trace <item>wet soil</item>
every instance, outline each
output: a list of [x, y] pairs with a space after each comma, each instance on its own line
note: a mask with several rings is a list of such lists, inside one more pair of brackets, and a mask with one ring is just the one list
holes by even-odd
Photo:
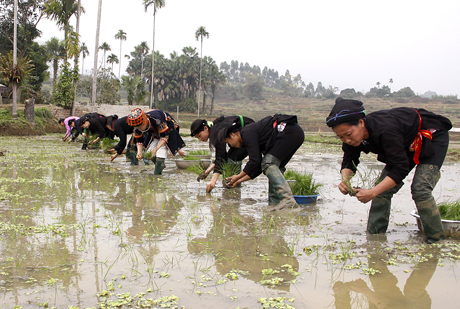
[[[33, 138], [0, 138], [0, 148], [6, 155], [0, 158], [0, 292], [0, 308], [33, 308], [78, 306], [82, 308], [128, 308], [166, 305], [190, 308], [263, 308], [285, 308], [289, 305], [295, 308], [454, 308], [460, 300], [458, 288], [460, 242], [455, 239], [444, 245], [427, 245], [410, 213], [415, 207], [410, 194], [411, 173], [405, 180], [406, 184], [393, 199], [390, 226], [386, 235], [369, 235], [365, 233], [369, 204], [362, 204], [349, 195], [344, 196], [337, 189], [341, 156], [340, 147], [305, 143], [288, 165], [288, 169], [313, 172], [315, 181], [324, 183], [318, 202], [290, 211], [269, 212], [267, 178], [262, 175], [238, 188], [226, 189], [218, 185], [210, 195], [205, 193], [206, 181], [196, 182], [196, 175], [177, 168], [172, 159], [168, 159], [162, 176], [153, 176], [154, 165], [131, 166], [122, 156], [110, 162], [110, 156], [99, 150], [81, 150], [81, 144], [60, 142], [60, 134]], [[459, 199], [460, 163], [446, 161], [441, 171], [442, 176], [433, 193], [438, 202]], [[362, 165], [366, 171], [378, 171], [384, 166], [375, 161], [375, 155], [362, 157]], [[206, 149], [208, 144], [185, 138], [189, 149]]]

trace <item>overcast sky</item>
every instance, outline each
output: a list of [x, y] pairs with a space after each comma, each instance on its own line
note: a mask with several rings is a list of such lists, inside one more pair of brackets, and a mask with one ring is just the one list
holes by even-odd
[[[210, 56], [218, 63], [234, 60], [277, 70], [281, 76], [288, 69], [292, 75], [300, 74], [306, 83], [312, 82], [315, 86], [320, 81], [326, 86], [331, 85], [342, 89], [353, 88], [357, 91], [366, 92], [378, 82], [388, 86], [389, 78], [393, 79], [392, 92], [408, 86], [417, 93], [423, 93], [429, 90], [445, 95], [460, 95], [460, 0], [440, 0], [436, 1], [394, 0], [381, 1], [365, 0], [327, 0], [317, 1], [295, 0], [274, 1], [270, 0], [235, 0], [231, 1], [213, 0], [166, 0], [166, 5], [157, 11], [155, 49], [167, 57], [175, 50], [180, 54], [183, 47], [191, 46], [200, 51], [200, 45], [193, 35], [200, 26], [204, 26], [209, 33], [209, 39], [205, 39], [203, 45], [203, 55]], [[142, 0], [103, 0], [102, 9], [101, 31], [99, 45], [106, 41], [111, 47], [111, 52], [120, 57], [120, 41], [113, 38], [120, 28], [127, 33], [127, 40], [123, 41], [121, 67], [123, 75], [128, 61], [124, 56], [134, 50], [134, 46], [145, 40], [152, 48], [153, 8], [144, 11]], [[93, 68], [98, 0], [81, 0], [86, 12], [81, 18], [81, 42], [85, 42], [90, 52], [84, 63], [85, 72]], [[63, 33], [51, 21], [44, 19], [38, 24], [43, 36], [38, 41], [42, 43], [54, 36], [63, 39]], [[118, 76], [118, 68], [115, 64], [114, 71]]]

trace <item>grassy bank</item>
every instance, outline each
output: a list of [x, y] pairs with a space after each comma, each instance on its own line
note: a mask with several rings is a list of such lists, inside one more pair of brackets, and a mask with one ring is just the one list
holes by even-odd
[[24, 110], [17, 110], [18, 115], [17, 119], [13, 118], [12, 113], [12, 107], [5, 107], [0, 109], [0, 136], [19, 136], [42, 135], [49, 133], [56, 133], [63, 132], [62, 127], [58, 125], [57, 120], [46, 107], [39, 107], [35, 109], [35, 123], [28, 122], [24, 117]]

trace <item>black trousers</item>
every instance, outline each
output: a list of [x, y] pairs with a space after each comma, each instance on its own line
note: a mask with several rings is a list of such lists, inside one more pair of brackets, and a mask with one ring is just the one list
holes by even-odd
[[297, 150], [304, 143], [305, 137], [303, 129], [297, 124], [288, 124], [282, 132], [278, 132], [275, 142], [271, 148], [266, 153], [272, 155], [281, 161], [280, 168], [284, 168], [290, 160]]

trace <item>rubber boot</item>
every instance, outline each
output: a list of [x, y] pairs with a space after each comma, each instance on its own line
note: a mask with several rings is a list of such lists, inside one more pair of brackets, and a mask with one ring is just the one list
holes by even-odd
[[162, 171], [165, 167], [165, 159], [163, 158], [156, 158], [155, 163], [154, 175], [162, 175]]
[[440, 177], [439, 167], [435, 165], [425, 164], [421, 164], [417, 166], [411, 188], [412, 192], [412, 196], [415, 202], [422, 224], [424, 232], [427, 238], [427, 243], [433, 243], [442, 239], [445, 237], [440, 215], [439, 211], [434, 198], [432, 192]]
[[299, 207], [295, 200], [292, 193], [291, 189], [288, 183], [285, 179], [279, 168], [280, 162], [277, 158], [270, 154], [266, 154], [262, 160], [262, 164], [261, 164], [263, 173], [269, 178], [269, 203], [276, 204], [270, 211], [274, 211], [279, 210], [285, 208], [294, 208]]
[[137, 154], [137, 149], [135, 152], [133, 147], [128, 147], [126, 151], [126, 157], [131, 161], [131, 165], [139, 165], [138, 160], [136, 156]]
[[88, 145], [88, 139], [86, 133], [87, 135], [87, 131], [85, 128], [83, 132], [85, 133], [83, 144], [81, 149], [84, 150], [86, 150]]
[[[388, 227], [390, 214], [391, 204], [391, 200], [394, 194], [402, 187], [404, 183], [402, 182], [394, 187], [382, 193], [373, 199], [369, 213], [367, 228], [367, 232], [371, 234], [377, 234], [386, 232]], [[388, 174], [387, 170], [383, 170], [376, 182], [376, 184], [380, 183]]]

